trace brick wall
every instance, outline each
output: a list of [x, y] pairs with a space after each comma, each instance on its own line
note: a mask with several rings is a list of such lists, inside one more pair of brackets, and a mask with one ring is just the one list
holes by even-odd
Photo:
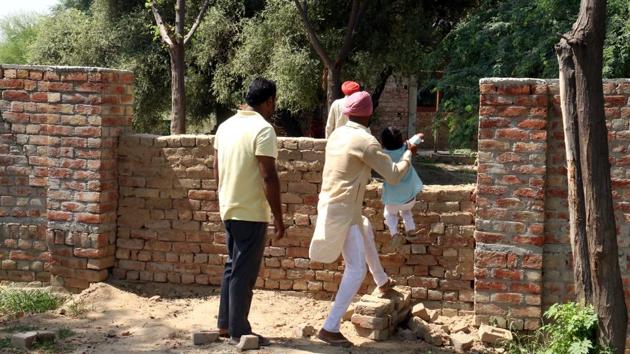
[[[409, 104], [407, 78], [390, 77], [379, 100], [379, 105], [376, 110], [375, 115], [376, 119], [371, 124], [370, 128], [373, 134], [380, 140], [380, 136], [383, 129], [388, 126], [397, 127], [406, 137], [408, 129]], [[448, 149], [448, 127], [441, 125], [438, 131], [439, 136], [436, 144], [433, 138], [433, 123], [435, 116], [435, 112], [428, 112], [420, 108], [416, 114], [416, 131], [425, 135], [425, 141], [420, 146], [421, 149], [433, 149], [436, 145], [438, 150], [444, 150]]]
[[133, 73], [114, 70], [91, 68], [0, 65], [0, 206], [0, 230], [2, 267], [0, 275], [3, 279], [24, 280], [52, 280], [70, 289], [86, 288], [90, 283], [106, 279], [113, 263], [117, 197], [116, 154], [117, 138], [131, 122], [133, 97], [132, 90]]
[[[215, 185], [212, 175], [212, 136], [173, 136], [131, 135], [122, 137], [119, 154], [119, 174], [120, 196], [115, 276], [123, 279], [176, 283], [220, 285], [225, 259], [225, 235], [219, 216]], [[370, 216], [376, 232], [376, 238], [385, 270], [402, 284], [411, 286], [414, 299], [425, 300], [431, 307], [444, 308], [446, 312], [472, 311], [473, 203], [469, 200], [474, 186], [427, 187], [415, 209], [416, 222], [423, 230], [423, 238], [394, 254], [388, 245], [389, 235], [385, 234], [379, 192], [380, 185], [376, 183], [368, 188], [364, 214]], [[342, 263], [324, 264], [311, 262], [307, 256], [316, 216], [317, 194], [320, 188], [325, 145], [325, 141], [306, 138], [280, 138], [278, 163], [287, 236], [279, 241], [270, 241], [265, 251], [264, 265], [257, 283], [259, 288], [306, 291], [322, 295], [336, 292], [343, 271]], [[365, 292], [374, 286], [369, 276], [360, 291]]]
[[[564, 150], [564, 136], [560, 111], [557, 81], [529, 79], [482, 79], [480, 83], [480, 111], [478, 189], [476, 218], [475, 285], [475, 307], [477, 322], [493, 319], [516, 328], [536, 328], [541, 312], [550, 304], [573, 299], [573, 279], [571, 253], [568, 237], [568, 221], [566, 164]], [[620, 251], [620, 263], [628, 300], [630, 293], [630, 275], [628, 265], [630, 254], [630, 160], [627, 155], [630, 148], [630, 79], [605, 80], [604, 86], [614, 204]]]

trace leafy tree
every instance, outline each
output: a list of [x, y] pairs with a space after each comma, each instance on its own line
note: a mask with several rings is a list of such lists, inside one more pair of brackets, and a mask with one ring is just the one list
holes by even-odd
[[28, 45], [34, 41], [37, 34], [36, 25], [40, 18], [36, 16], [21, 14], [0, 19], [0, 63], [19, 64], [27, 63]]
[[[435, 85], [444, 95], [440, 108], [440, 117], [450, 128], [451, 147], [470, 147], [475, 144], [479, 93], [478, 80], [483, 77], [534, 77], [555, 78], [558, 74], [558, 65], [553, 48], [560, 34], [568, 31], [578, 11], [580, 1], [524, 0], [506, 1], [496, 0], [482, 0], [479, 7], [473, 11], [449, 33], [437, 50], [429, 54], [426, 60], [427, 68], [443, 73], [441, 78], [428, 79], [424, 84], [429, 87]], [[604, 51], [605, 55], [604, 72], [605, 77], [630, 77], [630, 49], [627, 44], [630, 35], [629, 6], [626, 0], [609, 0], [607, 40]]]

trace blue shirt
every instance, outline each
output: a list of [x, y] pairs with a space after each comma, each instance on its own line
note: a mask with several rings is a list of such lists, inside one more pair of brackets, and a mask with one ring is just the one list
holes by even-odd
[[[394, 205], [405, 204], [416, 198], [416, 196], [423, 188], [423, 184], [414, 167], [411, 166], [408, 172], [397, 185], [393, 185], [383, 181], [383, 187], [382, 200], [385, 205]], [[384, 149], [383, 151], [391, 158], [393, 162], [398, 162], [401, 158], [406, 150], [405, 145], [399, 149], [395, 150], [390, 150]]]

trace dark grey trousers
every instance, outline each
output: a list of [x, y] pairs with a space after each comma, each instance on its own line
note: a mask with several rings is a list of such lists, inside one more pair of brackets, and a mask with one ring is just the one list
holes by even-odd
[[235, 220], [226, 220], [224, 223], [227, 235], [226, 242], [228, 257], [225, 267], [221, 288], [221, 294], [218, 321], [218, 328], [227, 329], [233, 338], [253, 333], [248, 318], [255, 284], [260, 268], [266, 242], [267, 223]]

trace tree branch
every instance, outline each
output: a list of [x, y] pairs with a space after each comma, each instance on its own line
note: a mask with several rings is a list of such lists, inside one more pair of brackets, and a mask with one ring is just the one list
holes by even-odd
[[184, 39], [184, 45], [186, 45], [190, 40], [199, 26], [210, 4], [210, 0], [206, 0], [203, 5], [192, 27]]
[[306, 13], [306, 9], [299, 3], [299, 0], [293, 0], [296, 6], [301, 17], [306, 30], [308, 39], [312, 46], [315, 51], [323, 62], [325, 66], [331, 68], [333, 64], [332, 60], [325, 51], [316, 35], [314, 30], [311, 25], [309, 21]]
[[348, 24], [344, 38], [343, 44], [336, 59], [335, 64], [336, 67], [340, 66], [346, 59], [350, 51], [354, 34], [354, 31], [361, 15], [364, 10], [366, 5], [368, 1], [366, 0], [360, 2], [360, 0], [353, 0], [348, 22]]
[[173, 47], [174, 43], [174, 42], [170, 34], [168, 29], [164, 23], [164, 22], [156, 6], [156, 5], [155, 1], [152, 1], [151, 4], [152, 11], [162, 39], [169, 47]]

